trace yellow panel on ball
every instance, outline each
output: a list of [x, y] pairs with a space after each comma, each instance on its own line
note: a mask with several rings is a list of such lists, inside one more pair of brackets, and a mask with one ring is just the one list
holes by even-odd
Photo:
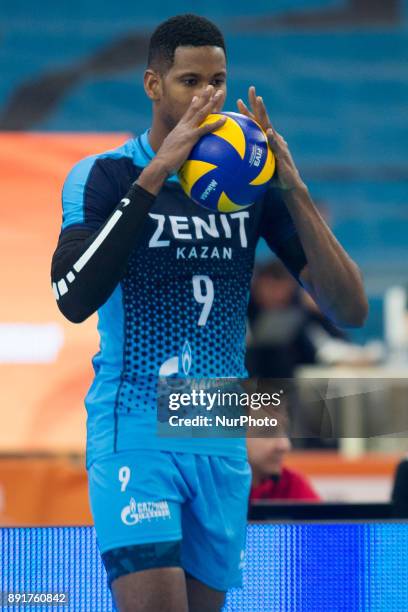
[[[224, 124], [214, 132], [215, 135], [223, 139], [231, 145], [235, 149], [242, 159], [244, 159], [246, 148], [246, 141], [244, 132], [238, 123], [229, 117], [228, 117]], [[206, 120], [201, 125], [211, 124], [225, 115], [215, 113], [208, 116]]]
[[187, 160], [183, 165], [179, 173], [179, 179], [182, 187], [186, 193], [190, 196], [191, 194], [191, 190], [196, 181], [209, 172], [217, 167], [217, 166], [204, 161], [194, 160]]
[[[241, 210], [246, 207], [243, 205], [238, 205], [229, 199], [225, 192], [222, 192], [218, 201], [217, 210], [220, 212], [227, 213]], [[249, 203], [248, 206], [250, 205]]]
[[194, 144], [187, 159], [178, 172], [180, 184], [186, 194], [197, 204], [209, 210], [228, 214], [248, 207], [261, 200], [275, 171], [275, 160], [272, 152], [268, 150], [268, 144], [266, 134], [255, 120], [245, 115], [232, 112], [210, 114], [201, 125], [212, 126], [222, 117], [226, 119], [224, 124], [215, 130], [205, 134]]
[[269, 181], [273, 177], [275, 170], [275, 157], [268, 145], [267, 152], [267, 158], [265, 163], [261, 171], [258, 175], [254, 180], [250, 182], [250, 185], [256, 186], [261, 185]]

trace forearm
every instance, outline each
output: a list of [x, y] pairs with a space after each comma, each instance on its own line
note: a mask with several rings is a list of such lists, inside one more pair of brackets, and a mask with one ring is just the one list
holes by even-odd
[[337, 241], [315, 207], [295, 165], [286, 141], [272, 126], [262, 98], [256, 95], [255, 87], [251, 86], [249, 90], [249, 97], [252, 113], [241, 99], [237, 102], [239, 110], [248, 116], [253, 116], [265, 130], [269, 145], [275, 156], [276, 162], [276, 171], [272, 182], [280, 190], [295, 226], [307, 260], [306, 268], [300, 275], [301, 281], [326, 315], [330, 317], [339, 326], [361, 326], [367, 314], [367, 302], [359, 270]]
[[161, 160], [159, 156], [156, 156], [148, 166], [146, 166], [135, 183], [140, 186], [148, 192], [155, 196], [158, 194], [170, 172], [166, 165]]
[[59, 309], [70, 321], [78, 323], [83, 321], [106, 302], [123, 276], [130, 255], [135, 246], [143, 228], [144, 223], [155, 197], [137, 185], [133, 185], [105, 223], [99, 230], [93, 233], [83, 229], [68, 231], [62, 234], [52, 261], [51, 278], [55, 295]]
[[306, 186], [301, 186], [284, 193], [285, 202], [291, 215], [307, 258], [307, 274], [301, 277], [302, 282], [314, 298], [323, 312], [335, 323], [340, 326], [351, 327], [360, 327], [366, 318], [368, 307], [360, 271], [339, 243], [319, 213], [310, 196]]

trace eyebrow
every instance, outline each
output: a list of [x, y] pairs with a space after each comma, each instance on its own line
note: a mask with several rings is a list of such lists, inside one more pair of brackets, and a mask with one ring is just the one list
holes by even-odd
[[[201, 74], [196, 72], [190, 71], [186, 72], [184, 72], [177, 75], [179, 78], [182, 77], [199, 77], [202, 75]], [[226, 75], [226, 71], [224, 70], [218, 72], [213, 75], [214, 77], [218, 76], [222, 76], [225, 77]]]

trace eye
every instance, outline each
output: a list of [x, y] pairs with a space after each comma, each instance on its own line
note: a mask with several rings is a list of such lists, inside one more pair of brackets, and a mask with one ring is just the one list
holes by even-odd
[[225, 83], [225, 79], [221, 78], [217, 79], [215, 79], [210, 83], [216, 87], [219, 87]]
[[197, 79], [193, 78], [182, 79], [183, 84], [187, 86], [188, 87], [193, 87], [197, 85]]

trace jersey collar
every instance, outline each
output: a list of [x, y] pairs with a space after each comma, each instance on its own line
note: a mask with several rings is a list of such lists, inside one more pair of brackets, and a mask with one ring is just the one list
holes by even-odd
[[[150, 129], [148, 129], [143, 133], [142, 133], [139, 140], [141, 148], [145, 157], [150, 161], [155, 157], [155, 153], [152, 148], [149, 141], [149, 137]], [[179, 183], [178, 179], [177, 174], [171, 174], [167, 180], [169, 181]]]
[[149, 137], [150, 129], [147, 129], [140, 137], [140, 144], [144, 154], [149, 160], [153, 159], [155, 155], [155, 153], [152, 148], [149, 141]]

